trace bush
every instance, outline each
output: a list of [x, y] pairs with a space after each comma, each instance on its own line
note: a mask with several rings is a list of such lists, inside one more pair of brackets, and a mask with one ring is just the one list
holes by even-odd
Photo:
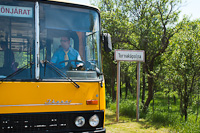
[[120, 107], [119, 105], [120, 111], [120, 115], [122, 115], [127, 116], [131, 118], [135, 118], [136, 116], [136, 103], [134, 101], [130, 100], [122, 100], [120, 103]]
[[186, 133], [200, 133], [200, 122], [195, 120], [195, 117], [190, 117], [192, 118], [188, 119], [189, 120], [185, 122], [184, 120], [180, 120], [180, 119], [176, 121], [172, 126], [171, 124], [171, 128], [175, 130], [177, 132], [184, 133], [188, 132]]
[[150, 121], [154, 123], [161, 124], [164, 126], [169, 126], [174, 124], [178, 120], [180, 115], [177, 113], [160, 112], [155, 112], [154, 114], [151, 112], [150, 111], [147, 115], [148, 122], [149, 121]]
[[[136, 102], [135, 102], [132, 100], [126, 99], [128, 100], [121, 100], [119, 104], [119, 107], [120, 115], [127, 116], [131, 118], [136, 118]], [[116, 102], [109, 104], [109, 108], [114, 111], [116, 111]]]
[[110, 108], [110, 107], [112, 103], [112, 97], [111, 99], [110, 95], [106, 95], [106, 108]]

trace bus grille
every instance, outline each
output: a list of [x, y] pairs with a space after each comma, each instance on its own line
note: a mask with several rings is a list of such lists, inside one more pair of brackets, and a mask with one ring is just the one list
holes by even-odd
[[[83, 131], [81, 132], [87, 131], [91, 131], [103, 129], [104, 116], [104, 112], [102, 111], [87, 111], [81, 112], [83, 111], [79, 112], [57, 112], [41, 113], [37, 113], [9, 114], [0, 114], [0, 132], [3, 133], [8, 133], [17, 132], [21, 133], [24, 132], [28, 133], [29, 132], [33, 133], [48, 132], [76, 132]], [[94, 128], [89, 125], [89, 121], [90, 117], [95, 114], [101, 119], [98, 126]], [[77, 116], [82, 116], [84, 117], [86, 121], [84, 126], [80, 128], [76, 127], [74, 123]]]

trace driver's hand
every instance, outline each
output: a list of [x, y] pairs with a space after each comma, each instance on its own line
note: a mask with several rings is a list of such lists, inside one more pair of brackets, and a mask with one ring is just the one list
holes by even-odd
[[45, 61], [44, 60], [40, 60], [41, 65], [44, 67], [44, 63]]
[[84, 70], [82, 62], [81, 64], [78, 64], [77, 67], [78, 70]]
[[82, 64], [78, 64], [77, 67], [82, 67], [84, 65]]

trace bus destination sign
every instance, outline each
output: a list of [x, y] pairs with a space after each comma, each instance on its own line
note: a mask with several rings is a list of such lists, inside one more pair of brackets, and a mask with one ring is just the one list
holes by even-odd
[[0, 16], [3, 16], [16, 17], [32, 18], [33, 14], [33, 12], [32, 8], [28, 7], [11, 6], [1, 5], [0, 5]]
[[145, 54], [143, 50], [115, 50], [115, 60], [120, 61], [132, 61], [145, 62]]

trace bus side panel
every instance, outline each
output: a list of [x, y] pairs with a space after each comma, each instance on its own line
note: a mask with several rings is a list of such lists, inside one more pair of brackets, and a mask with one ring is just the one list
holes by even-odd
[[[106, 105], [105, 98], [106, 100], [105, 95], [105, 83], [103, 83], [103, 87], [100, 87], [100, 110], [104, 110], [104, 119], [105, 117], [105, 113]], [[105, 118], [104, 120], [104, 124], [105, 124]], [[106, 125], [104, 125], [104, 126], [105, 126]]]

